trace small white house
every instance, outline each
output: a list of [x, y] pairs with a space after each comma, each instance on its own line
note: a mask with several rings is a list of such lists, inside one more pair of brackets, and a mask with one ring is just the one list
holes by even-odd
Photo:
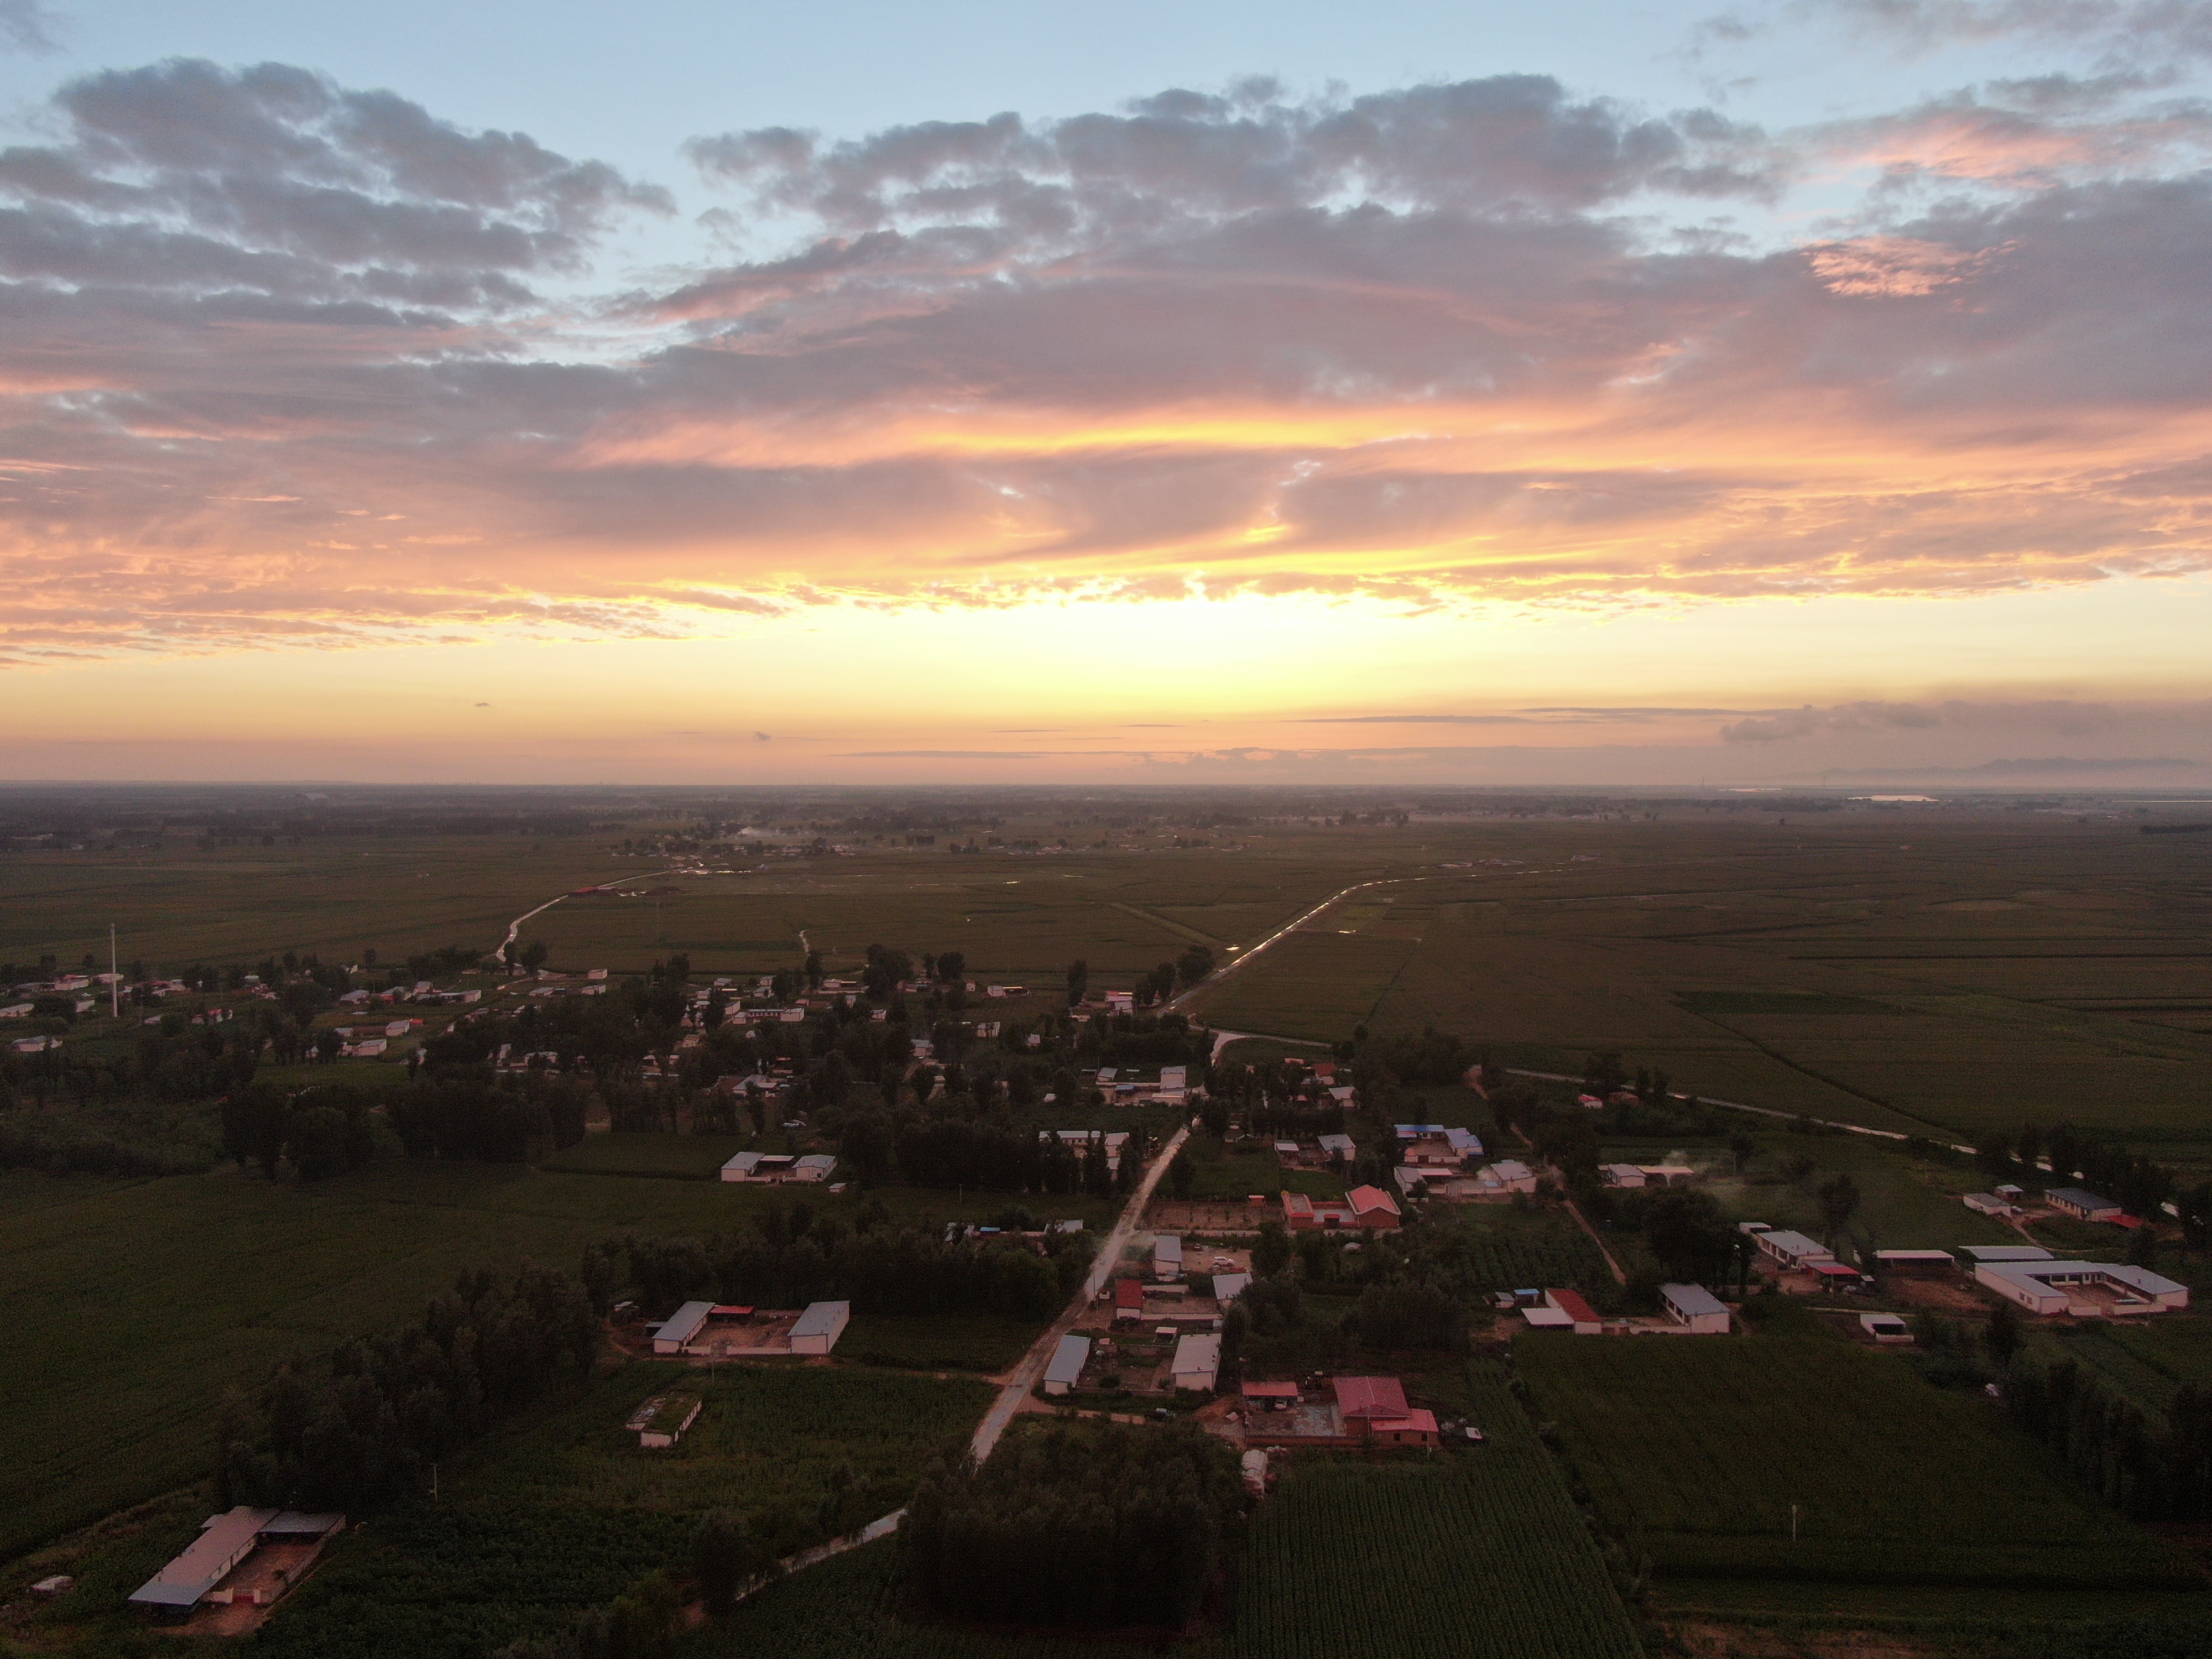
[[1669, 1283], [1660, 1286], [1662, 1302], [1669, 1317], [1694, 1334], [1729, 1334], [1731, 1316], [1726, 1305], [1705, 1287], [1693, 1284]]
[[1505, 1192], [1534, 1193], [1537, 1183], [1536, 1173], [1526, 1164], [1517, 1160], [1501, 1160], [1484, 1167], [1480, 1173], [1480, 1185], [1485, 1192]]
[[1091, 1338], [1070, 1334], [1062, 1338], [1043, 1376], [1043, 1390], [1048, 1395], [1066, 1395], [1076, 1386], [1089, 1357], [1091, 1347]]
[[1899, 1316], [1893, 1313], [1868, 1313], [1858, 1316], [1858, 1322], [1869, 1335], [1877, 1343], [1891, 1345], [1909, 1344], [1914, 1341], [1906, 1322]]
[[1996, 1194], [1976, 1193], [1965, 1194], [1962, 1200], [1966, 1207], [1978, 1213], [1996, 1217], [2015, 1215], [2021, 1212], [2018, 1206]]
[[1215, 1387], [1220, 1357], [1221, 1337], [1213, 1334], [1191, 1334], [1178, 1337], [1171, 1366], [1174, 1386], [1179, 1391], [1212, 1392]]
[[791, 1351], [795, 1354], [828, 1354], [832, 1351], [849, 1321], [851, 1304], [848, 1301], [817, 1302], [809, 1305], [791, 1329]]
[[1162, 1235], [1156, 1237], [1153, 1250], [1152, 1267], [1155, 1279], [1164, 1281], [1182, 1278], [1183, 1272], [1183, 1258], [1182, 1242], [1179, 1237]]

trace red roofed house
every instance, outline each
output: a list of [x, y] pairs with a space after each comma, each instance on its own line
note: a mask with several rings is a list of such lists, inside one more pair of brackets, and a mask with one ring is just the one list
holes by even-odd
[[1370, 1419], [1368, 1424], [1368, 1437], [1371, 1443], [1396, 1445], [1436, 1446], [1439, 1442], [1439, 1428], [1433, 1413], [1425, 1409], [1413, 1409], [1401, 1417]]
[[1395, 1377], [1348, 1376], [1334, 1378], [1332, 1384], [1340, 1416], [1345, 1420], [1348, 1432], [1356, 1422], [1363, 1431], [1375, 1419], [1395, 1419], [1406, 1418], [1409, 1410], [1401, 1382]]
[[1594, 1334], [1601, 1333], [1602, 1322], [1600, 1316], [1577, 1291], [1571, 1289], [1546, 1290], [1544, 1294], [1546, 1304], [1569, 1317], [1577, 1334]]
[[1134, 1279], [1125, 1278], [1116, 1280], [1115, 1300], [1116, 1321], [1140, 1321], [1144, 1314], [1144, 1287], [1141, 1281]]
[[1395, 1230], [1400, 1226], [1401, 1218], [1398, 1205], [1386, 1191], [1373, 1186], [1363, 1186], [1351, 1189], [1346, 1200], [1352, 1224], [1372, 1229]]
[[1285, 1191], [1281, 1197], [1285, 1226], [1291, 1231], [1311, 1230], [1321, 1224], [1310, 1198], [1303, 1194]]
[[1287, 1381], [1247, 1381], [1241, 1385], [1242, 1398], [1255, 1401], [1297, 1401], [1300, 1396], [1300, 1388], [1297, 1382]]

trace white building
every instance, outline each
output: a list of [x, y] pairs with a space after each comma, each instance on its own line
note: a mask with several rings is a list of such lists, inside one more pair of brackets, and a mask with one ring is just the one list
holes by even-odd
[[1075, 1387], [1087, 1362], [1091, 1347], [1091, 1338], [1070, 1334], [1062, 1338], [1043, 1376], [1043, 1391], [1049, 1395], [1066, 1395]]
[[2046, 1316], [2070, 1313], [2084, 1316], [2142, 1314], [2188, 1308], [2188, 1287], [2147, 1269], [2126, 1265], [2054, 1260], [1978, 1265], [1974, 1272], [1977, 1281], [2032, 1312]]
[[1192, 1334], [1178, 1337], [1171, 1366], [1174, 1386], [1179, 1391], [1212, 1392], [1215, 1386], [1220, 1356], [1221, 1337], [1213, 1334]]
[[850, 1319], [849, 1301], [817, 1302], [809, 1305], [791, 1330], [791, 1351], [795, 1354], [828, 1355], [834, 1348]]
[[1800, 1268], [1815, 1261], [1833, 1260], [1832, 1251], [1814, 1240], [1796, 1231], [1771, 1230], [1753, 1236], [1758, 1249], [1772, 1261], [1785, 1268]]
[[1535, 1172], [1527, 1164], [1516, 1160], [1501, 1160], [1484, 1167], [1479, 1176], [1480, 1187], [1486, 1193], [1506, 1192], [1534, 1193], [1537, 1182]]
[[708, 1326], [714, 1304], [706, 1301], [692, 1301], [684, 1304], [653, 1332], [653, 1352], [658, 1355], [672, 1355], [684, 1352], [687, 1346]]
[[1727, 1306], [1705, 1287], [1693, 1284], [1670, 1283], [1661, 1285], [1660, 1295], [1668, 1316], [1693, 1334], [1727, 1334], [1730, 1328], [1730, 1316]]
[[1163, 1235], [1157, 1237], [1154, 1243], [1152, 1265], [1154, 1278], [1164, 1281], [1180, 1279], [1183, 1273], [1183, 1259], [1182, 1241], [1179, 1237]]

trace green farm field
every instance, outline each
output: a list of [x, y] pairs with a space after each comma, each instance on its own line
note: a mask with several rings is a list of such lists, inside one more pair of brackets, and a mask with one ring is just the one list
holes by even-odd
[[[697, 1520], [712, 1510], [734, 1510], [763, 1551], [778, 1557], [858, 1526], [904, 1504], [929, 1455], [969, 1434], [992, 1397], [988, 1384], [842, 1366], [692, 1368], [634, 1362], [596, 1378], [572, 1404], [536, 1411], [443, 1468], [439, 1500], [404, 1503], [338, 1542], [307, 1584], [286, 1601], [254, 1641], [255, 1651], [318, 1659], [378, 1659], [402, 1653], [427, 1659], [477, 1659], [517, 1638], [563, 1630], [586, 1607], [606, 1604], [649, 1571], [684, 1569]], [[134, 1622], [115, 1610], [118, 1595], [144, 1578], [195, 1531], [204, 1507], [162, 1505], [137, 1534], [98, 1545], [70, 1564], [84, 1587], [40, 1614], [46, 1633], [78, 1638], [82, 1652], [103, 1651]], [[673, 1450], [645, 1452], [622, 1425], [637, 1403], [680, 1381], [705, 1403], [693, 1431]]]
[[[1469, 1382], [1469, 1396], [1491, 1437], [1482, 1449], [1439, 1458], [1370, 1464], [1324, 1457], [1296, 1464], [1255, 1516], [1239, 1565], [1234, 1613], [1225, 1631], [1164, 1649], [1179, 1659], [1632, 1659], [1644, 1650], [1560, 1473], [1493, 1366], [1481, 1365]], [[775, 1652], [789, 1659], [1120, 1659], [1157, 1650], [1006, 1635], [915, 1623], [904, 1617], [896, 1543], [873, 1545], [774, 1586], [744, 1607], [726, 1629], [695, 1634], [680, 1651], [692, 1656]]]
[[[397, 1164], [307, 1188], [276, 1184], [228, 1170], [124, 1185], [12, 1173], [4, 1186], [13, 1212], [0, 1216], [0, 1302], [11, 1315], [0, 1335], [0, 1396], [9, 1403], [8, 1434], [0, 1442], [0, 1558], [205, 1474], [218, 1403], [226, 1387], [257, 1385], [281, 1359], [324, 1352], [345, 1338], [405, 1323], [463, 1267], [506, 1266], [529, 1258], [567, 1268], [587, 1243], [619, 1233], [698, 1234], [730, 1228], [768, 1206], [799, 1201], [787, 1189], [476, 1165]], [[1006, 1204], [1005, 1194], [957, 1195], [890, 1187], [877, 1194], [902, 1218], [982, 1217]], [[904, 1345], [977, 1354], [976, 1333], [910, 1330]], [[850, 1220], [866, 1200], [811, 1191], [804, 1198], [818, 1213]], [[1111, 1202], [1071, 1197], [1054, 1205], [1098, 1224]]]
[[[1401, 829], [1276, 822], [1243, 830], [1236, 846], [1169, 847], [1161, 835], [1127, 830], [1046, 857], [863, 846], [855, 856], [770, 860], [749, 874], [672, 876], [609, 838], [367, 837], [287, 847], [110, 854], [21, 853], [0, 861], [0, 959], [104, 953], [107, 923], [121, 924], [123, 951], [168, 967], [309, 950], [346, 959], [459, 943], [490, 950], [513, 918], [580, 885], [616, 879], [678, 890], [658, 898], [563, 898], [526, 926], [560, 967], [637, 969], [680, 950], [704, 973], [769, 972], [819, 948], [833, 970], [856, 964], [866, 944], [966, 953], [971, 977], [1020, 982], [1048, 1000], [1070, 961], [1087, 960], [1095, 988], [1118, 985], [1200, 941], [1224, 962], [1331, 894], [1372, 881], [1188, 1003], [1194, 1014], [1222, 1028], [1310, 1042], [1432, 1024], [1492, 1045], [1504, 1063], [1568, 1071], [1600, 1048], [1666, 1070], [1678, 1086], [1726, 1099], [1948, 1139], [2061, 1120], [2212, 1165], [2212, 849], [2203, 837], [2135, 835], [2132, 824], [1994, 810], [1841, 811], [1774, 823], [1750, 812], [1674, 808], [1651, 821], [1419, 817]], [[1003, 832], [1049, 840], [1068, 826], [1007, 821]]]
[[1538, 1334], [1522, 1339], [1514, 1352], [1538, 1413], [1558, 1425], [1563, 1447], [1607, 1522], [1668, 1577], [2105, 1590], [2201, 1589], [2203, 1574], [2185, 1553], [2083, 1498], [2048, 1469], [2037, 1449], [2004, 1428], [1982, 1401], [1933, 1390], [1899, 1358], [1822, 1335], [1610, 1341]]

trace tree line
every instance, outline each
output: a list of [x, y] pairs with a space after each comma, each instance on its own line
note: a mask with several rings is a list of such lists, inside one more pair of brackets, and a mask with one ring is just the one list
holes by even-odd
[[917, 1595], [938, 1616], [965, 1621], [1096, 1630], [1137, 1627], [1174, 1632], [1189, 1625], [1218, 1588], [1243, 1502], [1227, 1449], [1193, 1425], [1059, 1428], [1010, 1437], [987, 1463], [942, 1455], [929, 1466], [898, 1534]]
[[2146, 1522], [2200, 1522], [2212, 1518], [2212, 1393], [2194, 1382], [2183, 1384], [2160, 1415], [2124, 1396], [2094, 1370], [2070, 1358], [2056, 1358], [2023, 1349], [2011, 1354], [1998, 1387], [2003, 1411], [2012, 1422], [2047, 1445], [2108, 1503], [2132, 1518]]
[[586, 1253], [586, 1279], [605, 1293], [628, 1282], [645, 1310], [661, 1316], [689, 1300], [790, 1308], [820, 1300], [848, 1300], [863, 1314], [995, 1313], [1025, 1319], [1049, 1316], [1083, 1280], [1096, 1248], [1087, 1234], [1049, 1234], [1042, 1255], [1024, 1240], [954, 1235], [931, 1225], [896, 1225], [880, 1212], [864, 1215], [849, 1229], [834, 1218], [817, 1217], [802, 1203], [787, 1212], [771, 1209], [744, 1230], [696, 1239], [622, 1238]]
[[398, 1333], [342, 1343], [319, 1372], [286, 1364], [255, 1397], [234, 1391], [225, 1401], [219, 1429], [217, 1501], [316, 1510], [356, 1510], [421, 1486], [433, 1465], [537, 1401], [588, 1377], [598, 1351], [599, 1310], [579, 1278], [527, 1264], [510, 1279], [479, 1269], [462, 1272], [452, 1293], [432, 1301], [420, 1321]]

